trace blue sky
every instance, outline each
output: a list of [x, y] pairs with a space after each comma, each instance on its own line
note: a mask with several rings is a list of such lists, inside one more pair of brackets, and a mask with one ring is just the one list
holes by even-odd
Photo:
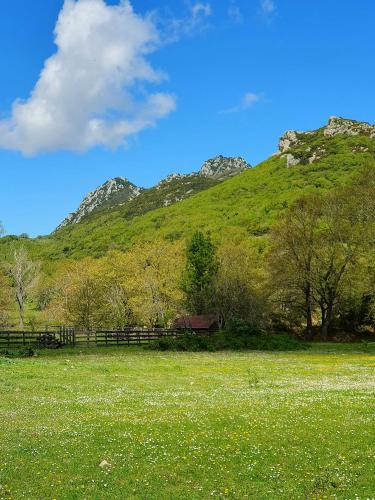
[[[127, 2], [96, 0], [54, 0], [13, 0], [0, 2], [0, 159], [1, 177], [0, 218], [9, 234], [27, 233], [31, 235], [47, 234], [70, 212], [75, 209], [85, 194], [109, 178], [122, 175], [141, 186], [151, 186], [172, 171], [187, 172], [199, 169], [204, 160], [219, 154], [245, 157], [253, 166], [274, 152], [280, 135], [287, 129], [314, 129], [324, 124], [332, 114], [371, 122], [375, 122], [375, 39], [373, 35], [375, 4], [373, 0], [217, 0], [206, 1], [182, 0], [132, 0], [132, 12]], [[54, 43], [54, 31], [59, 13], [58, 40]], [[52, 56], [49, 67], [42, 73], [45, 61]], [[86, 23], [92, 23], [85, 38]]]

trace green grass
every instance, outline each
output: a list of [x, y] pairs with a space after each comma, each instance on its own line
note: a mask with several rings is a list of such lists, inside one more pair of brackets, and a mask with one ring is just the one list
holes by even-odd
[[[220, 496], [227, 498], [288, 499], [332, 497], [343, 499], [372, 498], [375, 492], [374, 461], [374, 387], [375, 345], [318, 345], [307, 351], [288, 353], [154, 353], [131, 348], [70, 350], [42, 352], [39, 358], [0, 360], [0, 416], [2, 424], [0, 440], [0, 498], [29, 499], [119, 499], [130, 498], [151, 499], [208, 498]], [[111, 465], [103, 469], [98, 466], [104, 459]]]

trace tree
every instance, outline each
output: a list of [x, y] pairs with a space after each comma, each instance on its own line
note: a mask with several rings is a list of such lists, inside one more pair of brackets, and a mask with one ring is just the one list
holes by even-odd
[[297, 200], [280, 222], [271, 233], [271, 241], [272, 249], [269, 256], [269, 261], [271, 268], [271, 281], [273, 289], [277, 292], [277, 298], [288, 311], [297, 312], [297, 317], [301, 312], [305, 319], [307, 337], [311, 338], [313, 334], [313, 271], [315, 252], [319, 242], [319, 222], [322, 212], [322, 198], [316, 194], [311, 195]]
[[39, 266], [30, 259], [25, 249], [22, 247], [13, 251], [12, 262], [8, 265], [7, 270], [11, 285], [14, 291], [16, 301], [18, 306], [19, 314], [19, 324], [22, 329], [24, 326], [24, 322], [25, 306], [31, 292], [37, 281], [39, 274]]
[[349, 287], [356, 287], [348, 279], [353, 271], [363, 265], [367, 250], [373, 246], [374, 237], [375, 205], [375, 185], [367, 184], [368, 185], [359, 184], [332, 192], [324, 200], [324, 208], [321, 219], [320, 241], [315, 250], [315, 266], [313, 274], [314, 297], [320, 308], [321, 313], [322, 337], [327, 338], [333, 322], [334, 311], [340, 304], [345, 294], [345, 289]]
[[60, 277], [60, 287], [57, 299], [57, 303], [62, 309], [64, 319], [76, 327], [89, 330], [101, 324], [104, 315], [105, 291], [98, 262], [90, 258], [85, 258], [83, 260], [69, 264]]
[[129, 302], [137, 320], [152, 326], [166, 326], [176, 315], [180, 311], [183, 295], [179, 287], [180, 278], [183, 267], [183, 252], [180, 242], [168, 242], [161, 240], [157, 240], [152, 243], [144, 243], [136, 246], [125, 256], [128, 260], [128, 274], [126, 286], [130, 298]]
[[107, 290], [105, 294], [105, 299], [106, 305], [108, 309], [108, 313], [107, 317], [112, 326], [116, 328], [122, 329], [129, 325], [132, 321], [133, 317], [133, 312], [130, 306], [129, 301], [129, 297], [124, 287], [119, 283], [114, 282]]
[[190, 312], [197, 314], [202, 314], [211, 312], [212, 306], [212, 298], [214, 285], [218, 270], [218, 263], [216, 253], [216, 249], [209, 235], [205, 235], [198, 230], [193, 236], [187, 246], [187, 262], [183, 278], [182, 287], [186, 297], [187, 306]]
[[242, 320], [255, 329], [263, 326], [267, 312], [267, 301], [264, 293], [263, 284], [265, 280], [264, 273], [258, 268], [259, 262], [259, 257], [252, 248], [246, 247], [244, 242], [241, 246], [232, 243], [228, 243], [218, 248], [218, 254], [219, 268], [213, 289], [213, 304], [222, 326], [224, 327], [234, 320]]
[[288, 312], [295, 310], [304, 311], [308, 335], [312, 333], [312, 314], [317, 308], [320, 312], [322, 338], [327, 338], [337, 313], [348, 295], [348, 289], [355, 289], [349, 278], [357, 273], [359, 268], [367, 261], [366, 252], [374, 245], [375, 183], [371, 180], [375, 174], [374, 168], [366, 178], [349, 187], [338, 189], [325, 196], [314, 194], [297, 201], [286, 216], [274, 230], [271, 238], [272, 246], [270, 258], [272, 282], [282, 303], [286, 305]]

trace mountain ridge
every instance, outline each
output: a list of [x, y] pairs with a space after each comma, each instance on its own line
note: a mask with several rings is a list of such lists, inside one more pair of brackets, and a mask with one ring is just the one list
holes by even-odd
[[[178, 202], [199, 191], [211, 187], [215, 183], [207, 182], [203, 179], [212, 179], [216, 182], [220, 182], [251, 167], [242, 157], [225, 157], [221, 155], [205, 161], [199, 171], [188, 174], [171, 173], [156, 185], [148, 189], [137, 186], [124, 177], [117, 177], [108, 180], [97, 188], [86, 195], [77, 210], [68, 215], [56, 229], [57, 232], [64, 227], [79, 223], [85, 218], [98, 211], [106, 208], [110, 209], [127, 203], [146, 193], [148, 195], [157, 191], [164, 193], [164, 200], [158, 203], [155, 201], [150, 203], [150, 207], [166, 206]], [[172, 185], [173, 189], [167, 189]], [[144, 207], [144, 212], [148, 210]]]
[[[328, 134], [324, 132], [329, 124], [313, 131], [295, 132], [296, 138], [286, 147], [281, 144], [278, 152], [254, 167], [221, 182], [201, 176], [171, 176], [168, 180], [143, 193], [127, 203], [93, 213], [77, 224], [64, 227], [51, 235], [33, 240], [22, 239], [14, 236], [0, 238], [0, 252], [10, 253], [17, 239], [26, 248], [34, 258], [53, 263], [66, 258], [79, 259], [86, 256], [99, 257], [110, 251], [125, 251], [137, 243], [152, 241], [158, 238], [171, 241], [188, 239], [196, 230], [209, 231], [215, 242], [220, 243], [229, 240], [240, 245], [245, 242], [254, 246], [261, 257], [268, 245], [268, 234], [278, 219], [295, 200], [311, 192], [324, 193], [341, 186], [350, 185], [364, 168], [375, 167], [375, 139], [372, 135], [374, 125], [359, 126], [357, 121], [341, 119], [341, 125], [349, 129], [342, 133]], [[181, 183], [197, 183], [196, 191], [178, 203], [164, 204], [165, 196], [172, 193], [177, 196], [180, 188], [187, 192], [193, 187], [185, 184], [181, 187]], [[288, 154], [298, 161], [294, 166], [288, 165]], [[201, 181], [205, 183], [204, 189], [199, 185]]]

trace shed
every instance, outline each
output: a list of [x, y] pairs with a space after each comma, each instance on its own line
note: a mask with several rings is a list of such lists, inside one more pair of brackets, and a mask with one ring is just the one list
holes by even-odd
[[174, 323], [174, 328], [180, 330], [192, 330], [196, 332], [208, 333], [216, 331], [219, 329], [219, 323], [218, 319], [216, 315], [197, 315], [193, 316], [184, 316], [176, 319]]

